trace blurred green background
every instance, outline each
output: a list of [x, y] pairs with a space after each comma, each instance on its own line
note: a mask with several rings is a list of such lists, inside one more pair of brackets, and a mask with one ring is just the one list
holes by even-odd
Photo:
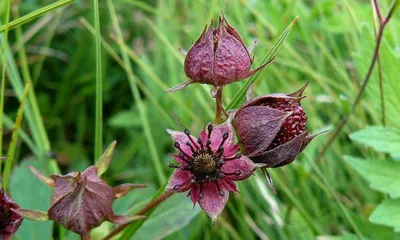
[[[100, 26], [102, 41], [103, 149], [115, 139], [118, 141], [111, 166], [104, 178], [113, 186], [125, 182], [144, 183], [150, 186], [145, 190], [137, 190], [115, 204], [118, 213], [132, 213], [146, 202], [167, 180], [172, 171], [167, 164], [172, 161], [173, 146], [165, 128], [181, 129], [176, 118], [197, 135], [205, 124], [213, 120], [215, 104], [209, 94], [210, 86], [193, 84], [177, 92], [165, 94], [164, 90], [186, 80], [183, 68], [184, 57], [177, 49], [182, 48], [188, 50], [197, 39], [206, 24], [224, 12], [228, 21], [240, 34], [248, 46], [256, 39], [254, 68], [258, 66], [278, 37], [295, 17], [300, 17], [273, 62], [265, 68], [256, 83], [256, 95], [278, 92], [291, 93], [310, 81], [302, 103], [308, 115], [308, 127], [314, 133], [333, 128], [348, 111], [355, 98], [371, 60], [375, 43], [373, 9], [370, 1], [364, 0], [308, 0], [260, 1], [252, 0], [170, 1], [100, 0]], [[330, 133], [317, 137], [292, 165], [270, 171], [279, 195], [273, 195], [260, 174], [238, 185], [240, 194], [232, 195], [226, 208], [215, 226], [197, 207], [193, 210], [189, 199], [180, 194], [164, 202], [136, 234], [136, 239], [354, 239], [400, 239], [400, 235], [391, 228], [369, 222], [369, 215], [386, 196], [369, 188], [369, 184], [344, 161], [343, 154], [384, 160], [385, 156], [350, 140], [348, 135], [369, 125], [382, 125], [382, 115], [379, 88], [377, 64], [366, 92], [355, 113], [321, 161], [315, 163], [315, 157], [327, 140]], [[51, 191], [41, 184], [25, 166], [33, 164], [46, 173], [80, 171], [93, 164], [95, 140], [96, 57], [93, 6], [91, 2], [78, 0], [70, 2], [63, 0], [64, 7], [50, 9], [46, 14], [29, 16], [26, 22], [9, 31], [6, 61], [7, 65], [4, 101], [3, 156], [10, 147], [11, 135], [25, 80], [30, 80], [33, 91], [28, 96], [15, 154], [9, 189], [11, 195], [22, 207], [47, 210]], [[400, 106], [399, 94], [400, 14], [395, 13], [385, 32], [381, 48], [381, 66], [385, 92], [387, 125], [399, 128]], [[77, 235], [69, 233], [50, 223], [37, 223], [25, 220], [15, 239], [77, 239]], [[53, 2], [46, 0], [12, 1], [10, 22], [35, 11], [39, 11]], [[241, 81], [227, 86], [224, 92], [224, 105], [227, 106], [245, 82]], [[0, 4], [1, 26], [6, 22], [7, 0], [1, 0]], [[105, 223], [94, 234], [96, 240], [115, 226]], [[379, 1], [384, 15], [387, 11], [391, 1]], [[0, 38], [3, 47], [5, 36], [2, 31]]]

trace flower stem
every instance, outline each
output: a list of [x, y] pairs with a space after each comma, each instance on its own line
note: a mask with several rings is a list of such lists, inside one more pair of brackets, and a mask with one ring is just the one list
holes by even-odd
[[220, 124], [222, 121], [222, 114], [224, 111], [222, 104], [223, 88], [224, 87], [219, 87], [221, 88], [218, 88], [215, 99], [216, 99], [216, 112], [214, 122], [214, 124]]
[[384, 19], [381, 16], [380, 9], [377, 0], [373, 0], [375, 5], [380, 24], [378, 33], [376, 37], [376, 44], [371, 62], [367, 73], [365, 77], [362, 85], [358, 92], [357, 96], [353, 103], [351, 108], [347, 114], [343, 117], [327, 142], [322, 148], [322, 149], [316, 157], [315, 159], [315, 163], [322, 159], [322, 158], [348, 121], [351, 115], [355, 112], [368, 83], [376, 62], [377, 62], [381, 41], [383, 37], [383, 33], [387, 24], [390, 20], [394, 12], [399, 5], [400, 0], [394, 0], [391, 6], [387, 15]]
[[[142, 208], [142, 209], [135, 213], [135, 215], [143, 215], [147, 213], [156, 207], [161, 203], [173, 195], [174, 192], [169, 191], [165, 191], [165, 192], [154, 199]], [[108, 240], [120, 233], [123, 230], [132, 223], [126, 223], [128, 224], [123, 224], [119, 226], [112, 231], [106, 236], [102, 239], [104, 240]]]

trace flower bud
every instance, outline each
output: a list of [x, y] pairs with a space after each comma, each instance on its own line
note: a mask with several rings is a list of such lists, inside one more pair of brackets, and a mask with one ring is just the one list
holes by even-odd
[[184, 69], [186, 75], [190, 80], [168, 90], [170, 92], [178, 90], [192, 83], [196, 83], [209, 84], [215, 87], [220, 87], [249, 77], [267, 65], [267, 63], [254, 70], [250, 71], [250, 68], [253, 61], [248, 50], [244, 44], [238, 32], [230, 25], [223, 14], [220, 18], [217, 28], [213, 28], [213, 20], [207, 31], [207, 25], [199, 38], [187, 53], [185, 58]]
[[243, 153], [256, 163], [264, 163], [268, 167], [276, 168], [286, 165], [294, 161], [296, 157], [309, 143], [316, 135], [310, 135], [306, 128], [307, 118], [299, 100], [303, 99], [302, 94], [307, 84], [296, 92], [287, 95], [279, 93], [261, 96], [250, 100], [236, 112], [233, 121], [233, 125], [240, 142], [243, 148]]
[[56, 221], [69, 230], [79, 234], [84, 238], [90, 237], [90, 231], [105, 221], [120, 224], [125, 224], [144, 217], [145, 216], [124, 216], [114, 215], [112, 205], [114, 200], [122, 197], [135, 188], [141, 188], [146, 186], [139, 184], [123, 184], [114, 188], [110, 186], [98, 176], [106, 171], [109, 165], [116, 142], [114, 141], [107, 149], [95, 166], [91, 166], [82, 172], [72, 172], [65, 175], [51, 175], [51, 178], [44, 176], [37, 170], [31, 166], [29, 167], [37, 178], [55, 190], [51, 198], [51, 206], [47, 213], [42, 211], [20, 209], [16, 212], [27, 218], [39, 221], [52, 220]]
[[17, 213], [12, 211], [21, 208], [15, 203], [14, 203], [12, 199], [8, 197], [3, 188], [0, 191], [0, 239], [2, 239], [6, 240], [11, 239], [15, 232], [17, 231], [23, 220], [23, 218]]

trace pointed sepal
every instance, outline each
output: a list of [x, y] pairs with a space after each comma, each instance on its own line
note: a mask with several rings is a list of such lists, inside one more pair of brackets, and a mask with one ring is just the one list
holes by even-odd
[[50, 220], [47, 213], [48, 212], [36, 210], [20, 209], [11, 209], [11, 210], [24, 218], [34, 221], [46, 221]]
[[117, 142], [115, 139], [108, 147], [100, 158], [97, 162], [96, 165], [97, 169], [97, 173], [99, 177], [105, 172], [106, 172], [112, 159], [113, 152], [115, 148], [115, 146]]
[[124, 196], [131, 191], [138, 188], [145, 188], [148, 186], [144, 184], [133, 184], [129, 183], [127, 184], [123, 184], [116, 187], [114, 187], [114, 198], [118, 199]]
[[54, 188], [55, 186], [55, 184], [53, 180], [47, 177], [40, 173], [37, 169], [32, 166], [28, 166], [28, 167], [34, 174], [38, 179], [50, 187]]

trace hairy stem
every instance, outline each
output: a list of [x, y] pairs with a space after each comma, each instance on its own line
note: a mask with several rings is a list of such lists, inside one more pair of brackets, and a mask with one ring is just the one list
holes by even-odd
[[223, 88], [224, 87], [219, 87], [221, 88], [218, 88], [215, 99], [216, 99], [216, 112], [214, 122], [216, 124], [220, 124], [222, 121], [222, 114], [224, 111], [222, 104]]
[[[134, 214], [137, 215], [143, 215], [147, 213], [151, 210], [156, 207], [161, 203], [173, 195], [174, 192], [169, 191], [165, 191], [165, 192], [150, 202], [140, 210]], [[123, 224], [119, 226], [116, 228], [105, 237], [104, 236], [103, 240], [108, 240], [120, 233], [123, 230], [132, 223], [127, 223], [129, 224]]]
[[[368, 83], [376, 62], [377, 62], [380, 47], [382, 38], [383, 37], [383, 33], [387, 24], [390, 20], [395, 10], [399, 4], [400, 0], [395, 0], [392, 4], [387, 15], [384, 19], [379, 19], [380, 24], [378, 33], [376, 39], [376, 44], [371, 62], [367, 73], [364, 78], [363, 83], [357, 94], [356, 98], [349, 111], [342, 119], [339, 123], [337, 128], [333, 132], [331, 136], [328, 140], [326, 144], [322, 148], [322, 149], [316, 157], [315, 159], [315, 163], [320, 161], [339, 134], [348, 121], [351, 115], [355, 112]], [[378, 17], [380, 16], [380, 10], [379, 6], [375, 0], [375, 5]]]

